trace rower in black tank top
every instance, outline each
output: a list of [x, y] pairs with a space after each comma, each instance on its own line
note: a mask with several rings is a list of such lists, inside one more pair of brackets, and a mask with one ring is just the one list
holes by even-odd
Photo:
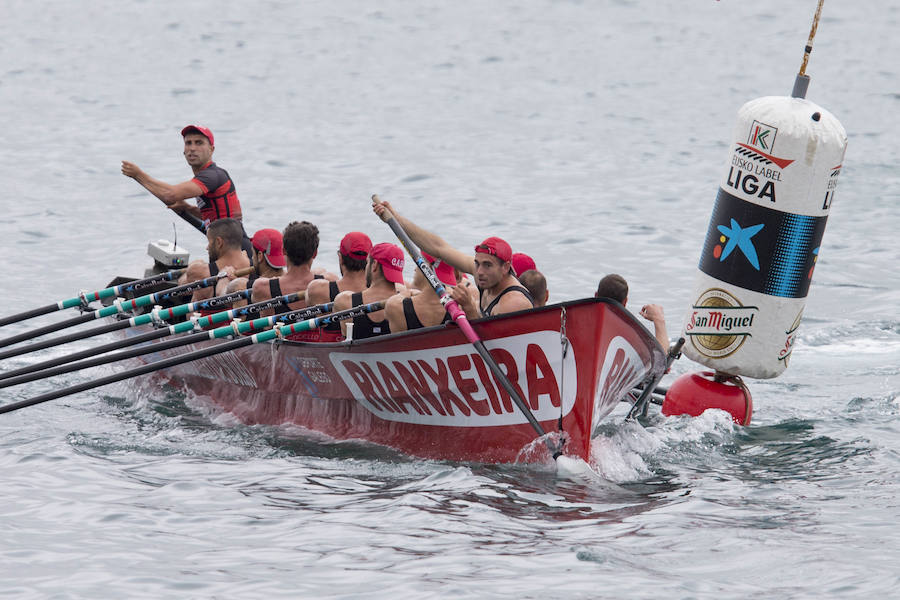
[[[411, 298], [408, 297], [403, 299], [402, 304], [404, 315], [406, 322], [407, 330], [410, 330], [425, 327], [419, 319], [415, 311], [414, 305]], [[446, 314], [441, 322], [442, 324], [451, 320], [451, 316]]]
[[534, 307], [534, 300], [529, 291], [525, 287], [513, 285], [503, 290], [486, 308], [481, 308], [481, 298], [484, 292], [479, 287], [479, 309], [482, 317], [486, 317], [491, 316], [494, 309], [502, 296], [511, 291], [517, 291], [522, 293]]
[[[353, 319], [353, 339], [362, 339], [390, 333], [390, 329], [387, 319], [376, 322], [371, 320], [367, 314], [363, 314]], [[351, 307], [356, 307], [364, 304], [362, 295], [362, 291], [352, 294], [351, 301]]]
[[[214, 276], [218, 273], [220, 269], [215, 261], [209, 261], [208, 266], [210, 274], [210, 277]], [[257, 274], [253, 274], [249, 277], [254, 278], [248, 282], [248, 286], [254, 280], [260, 276]], [[252, 252], [248, 256], [251, 268], [253, 265], [253, 257]], [[246, 248], [243, 249], [246, 250]]]
[[[332, 303], [340, 292], [337, 282], [333, 281], [329, 281], [329, 298]], [[332, 334], [341, 334], [341, 328], [340, 321], [339, 321], [326, 325], [323, 329]]]
[[[272, 278], [268, 280], [270, 291], [271, 298], [275, 298], [283, 295], [278, 278]], [[286, 304], [278, 305], [274, 310], [275, 314], [282, 314], [290, 312], [293, 310]], [[323, 275], [315, 275], [313, 279], [324, 279]]]

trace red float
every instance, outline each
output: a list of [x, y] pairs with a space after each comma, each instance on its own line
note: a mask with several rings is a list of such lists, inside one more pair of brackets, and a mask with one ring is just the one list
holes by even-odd
[[662, 407], [662, 414], [668, 416], [683, 415], [698, 416], [708, 409], [720, 409], [729, 413], [737, 424], [746, 426], [750, 424], [752, 413], [752, 399], [749, 390], [739, 376], [721, 374], [711, 371], [681, 375], [668, 389]]

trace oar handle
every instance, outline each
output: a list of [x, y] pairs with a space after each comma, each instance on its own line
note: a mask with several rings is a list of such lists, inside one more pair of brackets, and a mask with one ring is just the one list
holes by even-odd
[[208, 226], [207, 222], [192, 214], [186, 210], [177, 213], [181, 218], [201, 233], [206, 234]]

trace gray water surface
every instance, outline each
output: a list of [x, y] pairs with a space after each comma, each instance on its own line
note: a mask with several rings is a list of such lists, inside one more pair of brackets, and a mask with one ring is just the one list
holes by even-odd
[[[896, 596], [900, 481], [900, 327], [898, 129], [897, 4], [826, 2], [808, 70], [812, 80], [808, 97], [834, 113], [849, 132], [848, 151], [790, 367], [778, 380], [750, 381], [756, 409], [751, 427], [737, 427], [722, 413], [625, 424], [624, 409], [610, 416], [586, 463], [493, 466], [418, 460], [365, 442], [336, 442], [297, 428], [246, 427], [181, 388], [145, 389], [127, 382], [1, 416], [0, 423], [0, 598], [871, 598]], [[378, 241], [393, 241], [390, 231], [368, 211], [372, 192], [465, 250], [493, 233], [533, 256], [548, 277], [552, 301], [588, 296], [604, 273], [620, 272], [631, 282], [630, 308], [662, 303], [673, 337], [692, 299], [693, 279], [737, 109], [755, 97], [790, 93], [816, 2], [642, 1], [409, 3], [405, 2], [11, 2], [0, 20], [0, 243], [5, 257], [2, 316], [102, 287], [114, 276], [143, 273], [147, 241], [174, 236], [200, 258], [206, 242], [118, 169], [125, 158], [169, 183], [189, 179], [178, 131], [188, 123], [206, 124], [216, 133], [216, 160], [234, 177], [249, 231], [307, 218], [321, 228], [321, 265], [336, 271], [335, 250], [344, 232], [361, 229]], [[4, 404], [110, 373], [102, 368], [0, 391]], [[91, 346], [86, 342], [5, 361], [4, 370]], [[4, 337], [61, 318], [55, 315], [3, 328]], [[700, 368], [682, 358], [664, 382]]]

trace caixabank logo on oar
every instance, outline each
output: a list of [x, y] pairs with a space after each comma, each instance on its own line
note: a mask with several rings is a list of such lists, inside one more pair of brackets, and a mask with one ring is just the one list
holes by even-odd
[[694, 348], [701, 354], [710, 358], [724, 358], [736, 352], [751, 334], [753, 324], [759, 309], [755, 306], [745, 306], [732, 294], [722, 288], [712, 288], [703, 292], [693, 306], [689, 322], [685, 325], [685, 333], [689, 338]]

